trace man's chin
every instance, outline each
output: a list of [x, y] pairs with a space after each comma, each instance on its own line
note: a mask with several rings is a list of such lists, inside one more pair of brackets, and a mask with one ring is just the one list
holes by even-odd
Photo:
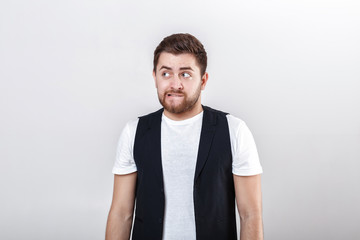
[[164, 107], [167, 111], [171, 113], [178, 114], [182, 113], [186, 111], [185, 107], [181, 106], [164, 106]]
[[164, 109], [171, 113], [175, 114], [179, 114], [192, 110], [195, 105], [196, 104], [190, 105], [192, 106], [184, 104], [173, 105], [169, 105], [165, 104], [167, 105], [163, 105]]

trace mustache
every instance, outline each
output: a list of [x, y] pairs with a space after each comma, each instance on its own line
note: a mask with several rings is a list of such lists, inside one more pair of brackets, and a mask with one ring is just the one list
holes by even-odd
[[179, 90], [173, 90], [165, 92], [165, 95], [170, 94], [184, 94], [185, 96], [185, 93], [183, 91]]

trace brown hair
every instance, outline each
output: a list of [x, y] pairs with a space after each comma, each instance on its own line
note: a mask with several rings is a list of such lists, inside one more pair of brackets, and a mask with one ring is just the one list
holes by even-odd
[[154, 52], [154, 57], [153, 64], [154, 66], [153, 71], [156, 72], [156, 68], [160, 54], [164, 52], [170, 53], [175, 55], [185, 53], [189, 53], [194, 55], [198, 64], [200, 68], [201, 76], [203, 76], [206, 70], [207, 64], [207, 54], [201, 42], [196, 38], [190, 34], [186, 33], [177, 33], [179, 34], [174, 34], [164, 38], [157, 47]]

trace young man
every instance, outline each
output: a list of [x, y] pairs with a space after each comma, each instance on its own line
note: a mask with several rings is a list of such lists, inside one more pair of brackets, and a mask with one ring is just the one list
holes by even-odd
[[129, 240], [132, 226], [134, 207], [136, 202], [134, 225], [131, 239], [138, 240], [184, 240], [229, 240], [236, 239], [235, 198], [239, 210], [241, 230], [240, 240], [259, 240], [263, 238], [261, 192], [260, 175], [262, 171], [253, 137], [244, 121], [229, 114], [201, 105], [201, 92], [205, 87], [208, 80], [206, 51], [198, 39], [189, 34], [174, 34], [163, 39], [154, 52], [154, 63], [153, 76], [159, 100], [163, 108], [157, 111], [127, 123], [120, 137], [113, 171], [115, 175], [113, 199], [107, 222], [106, 240]]

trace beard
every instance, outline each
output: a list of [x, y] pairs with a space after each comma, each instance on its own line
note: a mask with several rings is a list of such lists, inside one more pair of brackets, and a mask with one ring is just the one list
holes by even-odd
[[[195, 105], [198, 100], [201, 93], [201, 84], [200, 84], [196, 91], [192, 96], [188, 96], [186, 93], [179, 90], [174, 90], [166, 91], [162, 96], [158, 93], [159, 102], [168, 112], [177, 114], [192, 110], [195, 106]], [[176, 103], [173, 101], [166, 101], [166, 99], [167, 95], [172, 93], [177, 94], [181, 94], [183, 95], [182, 100], [180, 103]]]

